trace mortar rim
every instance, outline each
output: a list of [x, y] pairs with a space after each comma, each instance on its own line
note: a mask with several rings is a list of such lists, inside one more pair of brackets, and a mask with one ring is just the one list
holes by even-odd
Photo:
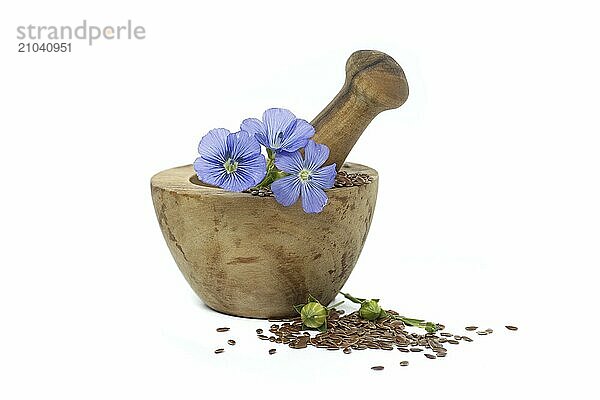
[[[201, 195], [206, 194], [232, 197], [255, 198], [261, 198], [259, 197], [251, 196], [247, 193], [239, 192], [231, 192], [217, 187], [206, 185], [200, 185], [192, 182], [190, 179], [196, 175], [192, 164], [176, 167], [161, 171], [154, 175], [151, 179], [151, 187], [169, 191], [191, 195]], [[345, 191], [349, 189], [354, 189], [373, 184], [378, 182], [378, 172], [374, 169], [368, 166], [356, 163], [344, 163], [341, 170], [350, 173], [364, 173], [373, 178], [372, 182], [366, 185], [328, 189], [327, 192], [336, 192]]]

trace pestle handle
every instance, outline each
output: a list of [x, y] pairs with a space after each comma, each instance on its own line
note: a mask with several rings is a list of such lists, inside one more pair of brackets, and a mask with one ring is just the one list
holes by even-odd
[[346, 158], [360, 136], [374, 117], [383, 111], [400, 107], [406, 100], [408, 96], [408, 85], [403, 70], [393, 58], [382, 52], [371, 50], [361, 50], [353, 53], [346, 62], [346, 77], [344, 85], [336, 96], [315, 118], [311, 123], [314, 127], [316, 132], [313, 139], [317, 142], [327, 145], [330, 150], [330, 155], [326, 164], [336, 163], [337, 169], [341, 169]]

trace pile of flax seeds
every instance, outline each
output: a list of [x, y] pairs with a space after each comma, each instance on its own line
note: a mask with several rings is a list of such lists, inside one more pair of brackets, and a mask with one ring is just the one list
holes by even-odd
[[[407, 331], [406, 326], [402, 321], [389, 317], [383, 318], [376, 321], [369, 321], [362, 318], [355, 312], [345, 315], [344, 311], [332, 309], [327, 319], [327, 330], [313, 335], [308, 331], [302, 329], [302, 322], [300, 317], [284, 319], [269, 319], [273, 323], [268, 330], [269, 336], [260, 328], [256, 330], [257, 338], [277, 344], [284, 344], [294, 349], [302, 349], [311, 346], [332, 351], [341, 351], [346, 354], [350, 354], [354, 351], [371, 349], [392, 351], [396, 349], [401, 352], [406, 353], [412, 352], [417, 353], [421, 352], [426, 358], [431, 359], [444, 358], [448, 352], [447, 347], [474, 340], [469, 336], [445, 332], [445, 326], [438, 323], [438, 331], [434, 333], [416, 333]], [[492, 334], [493, 330], [489, 328], [481, 330], [476, 326], [466, 326], [465, 330], [483, 336]], [[507, 325], [506, 329], [513, 331], [519, 330], [516, 326]], [[370, 368], [379, 372], [385, 368], [378, 365]], [[217, 328], [217, 332], [227, 332], [230, 328]], [[399, 366], [409, 366], [409, 361], [401, 361]], [[223, 347], [214, 351], [218, 354], [225, 352]], [[272, 355], [276, 353], [276, 348], [271, 348], [268, 353]], [[399, 315], [394, 310], [387, 310], [389, 314]], [[235, 341], [230, 339], [227, 344], [235, 345]]]

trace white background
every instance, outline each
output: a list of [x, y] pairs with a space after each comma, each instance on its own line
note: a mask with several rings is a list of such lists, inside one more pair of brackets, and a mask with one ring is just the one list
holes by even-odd
[[[597, 398], [597, 269], [600, 265], [600, 167], [598, 14], [591, 2], [569, 1], [311, 2], [163, 2], [106, 0], [89, 4], [78, 1], [4, 1], [0, 7], [0, 160], [2, 248], [0, 258], [0, 397], [4, 399], [39, 398], [81, 399], [134, 398], [193, 399], [215, 397], [355, 398], [385, 396], [422, 398]], [[294, 351], [282, 346], [274, 357], [266, 354], [271, 345], [255, 339], [254, 330], [269, 323], [215, 314], [200, 303], [178, 271], [160, 233], [151, 202], [148, 179], [158, 171], [193, 161], [200, 136], [213, 127], [237, 128], [241, 120], [276, 105], [310, 121], [340, 89], [346, 57], [357, 49], [379, 49], [391, 55], [403, 66], [412, 92], [402, 109], [385, 112], [374, 120], [348, 158], [380, 170], [379, 204], [364, 251], [345, 289], [359, 296], [382, 298], [383, 305], [411, 316], [442, 322], [455, 333], [470, 324], [494, 328], [495, 334], [450, 349], [446, 359], [428, 360], [420, 354], [361, 352]], [[100, 41], [91, 46], [75, 40], [71, 54], [17, 54], [17, 25], [79, 25], [84, 18], [94, 25], [120, 25], [129, 20], [146, 28], [147, 38], [141, 41]], [[232, 326], [231, 334], [216, 334], [217, 326]], [[234, 348], [223, 344], [230, 336], [239, 342]], [[369, 370], [376, 363], [387, 367], [382, 373]], [[517, 333], [505, 330], [505, 324], [519, 325]], [[407, 369], [397, 366], [405, 358], [412, 363]], [[216, 347], [227, 347], [225, 354], [213, 355]]]

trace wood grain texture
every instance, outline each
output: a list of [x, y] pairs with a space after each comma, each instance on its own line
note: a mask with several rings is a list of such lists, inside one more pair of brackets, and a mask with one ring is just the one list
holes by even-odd
[[293, 305], [305, 302], [309, 293], [326, 303], [331, 302], [349, 277], [361, 252], [369, 230], [377, 197], [378, 175], [375, 170], [358, 164], [348, 164], [343, 168], [350, 173], [357, 172], [366, 173], [374, 178], [372, 183], [355, 187], [335, 188], [327, 191], [329, 202], [320, 214], [305, 214], [299, 202], [290, 207], [282, 207], [271, 197], [262, 198], [244, 193], [235, 193], [212, 187], [195, 184], [195, 173], [191, 165], [170, 169], [156, 174], [150, 182], [155, 211], [165, 240], [180, 270], [194, 291], [210, 308], [232, 315], [263, 318], [289, 316], [294, 315]]
[[326, 144], [330, 149], [330, 154], [327, 164], [336, 163], [338, 169], [342, 166], [353, 146], [371, 121], [382, 111], [400, 107], [406, 100], [408, 96], [408, 85], [403, 70], [393, 58], [382, 52], [371, 50], [362, 50], [354, 53], [350, 56], [346, 64], [346, 77], [345, 82], [339, 93], [311, 123], [315, 128], [316, 132], [313, 138], [318, 143]]

